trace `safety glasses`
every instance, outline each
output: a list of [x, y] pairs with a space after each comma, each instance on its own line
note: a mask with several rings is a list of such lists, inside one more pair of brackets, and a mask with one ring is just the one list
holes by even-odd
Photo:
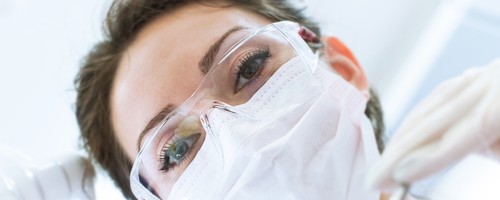
[[[230, 35], [220, 44], [220, 48], [215, 55], [204, 63], [208, 68], [204, 79], [193, 95], [170, 114], [156, 127], [152, 128], [143, 138], [139, 154], [134, 162], [130, 176], [131, 187], [135, 196], [140, 199], [167, 199], [172, 187], [194, 159], [202, 156], [214, 158], [213, 162], [217, 162], [217, 155], [201, 155], [202, 147], [210, 131], [211, 124], [207, 116], [212, 109], [224, 109], [230, 112], [239, 113], [238, 107], [251, 100], [258, 101], [254, 96], [264, 86], [269, 83], [272, 78], [288, 72], [279, 67], [293, 59], [299, 59], [303, 68], [302, 73], [314, 73], [316, 65], [316, 57], [305, 41], [311, 41], [317, 39], [301, 26], [292, 22], [284, 21], [268, 25], [258, 30], [252, 29], [241, 29]], [[221, 175], [223, 169], [213, 172], [214, 180]], [[251, 112], [244, 112], [243, 115], [252, 116]], [[282, 102], [285, 107], [286, 102]]]

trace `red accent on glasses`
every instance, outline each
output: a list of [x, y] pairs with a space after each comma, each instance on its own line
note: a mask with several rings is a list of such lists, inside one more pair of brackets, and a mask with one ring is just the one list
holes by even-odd
[[318, 43], [320, 42], [319, 39], [316, 34], [307, 28], [303, 26], [302, 25], [299, 31], [299, 35], [307, 42], [312, 43]]

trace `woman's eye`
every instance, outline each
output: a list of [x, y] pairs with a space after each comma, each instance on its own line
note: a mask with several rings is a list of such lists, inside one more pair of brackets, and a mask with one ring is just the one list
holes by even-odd
[[246, 55], [242, 60], [238, 66], [238, 71], [236, 77], [235, 87], [234, 92], [235, 93], [239, 92], [241, 89], [247, 85], [258, 76], [262, 69], [266, 64], [267, 59], [271, 56], [269, 50], [257, 50]]
[[189, 154], [193, 146], [199, 138], [201, 134], [197, 133], [191, 135], [187, 137], [175, 138], [171, 143], [164, 146], [161, 153], [160, 157], [160, 161], [161, 165], [160, 170], [167, 172], [176, 166], [180, 165], [186, 158]]

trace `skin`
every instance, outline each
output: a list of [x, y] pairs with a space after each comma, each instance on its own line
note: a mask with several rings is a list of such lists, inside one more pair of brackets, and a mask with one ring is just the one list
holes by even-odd
[[111, 99], [112, 120], [119, 142], [124, 148], [131, 161], [137, 156], [137, 142], [139, 135], [152, 117], [156, 115], [164, 106], [170, 103], [179, 105], [190, 96], [201, 82], [204, 76], [198, 66], [200, 60], [211, 45], [229, 29], [237, 25], [256, 28], [271, 23], [268, 19], [252, 13], [233, 8], [214, 8], [196, 4], [191, 4], [178, 9], [159, 18], [149, 24], [140, 32], [123, 57], [118, 68], [117, 75], [114, 81]]
[[[213, 43], [217, 40], [227, 31], [235, 26], [242, 26], [252, 28], [258, 28], [273, 22], [260, 15], [236, 8], [219, 8], [196, 4], [190, 4], [179, 8], [160, 17], [143, 28], [126, 51], [120, 62], [114, 82], [110, 101], [111, 105], [111, 119], [118, 140], [132, 163], [138, 153], [138, 148], [137, 144], [139, 136], [150, 120], [167, 104], [179, 105], [191, 95], [202, 81], [204, 76], [198, 65], [200, 60]], [[333, 69], [337, 71], [342, 77], [355, 86], [368, 97], [368, 82], [363, 70], [347, 47], [335, 38], [327, 37], [323, 39], [327, 48], [326, 54]]]

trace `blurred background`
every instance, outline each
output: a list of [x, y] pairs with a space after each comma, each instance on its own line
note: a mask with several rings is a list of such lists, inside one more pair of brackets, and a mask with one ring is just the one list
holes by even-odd
[[[296, 0], [295, 3], [307, 6], [307, 12], [321, 24], [324, 34], [337, 36], [348, 45], [366, 70], [372, 86], [379, 92], [384, 108], [388, 135], [392, 134], [404, 115], [436, 85], [446, 79], [460, 74], [467, 68], [484, 65], [500, 57], [500, 0], [433, 0], [411, 1], [385, 0], [380, 1], [362, 0], [355, 1], [341, 0]], [[73, 79], [79, 68], [80, 60], [101, 37], [101, 24], [110, 1], [90, 0], [48, 0], [44, 1], [26, 0], [0, 0], [0, 128], [0, 145], [10, 146], [36, 159], [43, 160], [74, 151], [80, 151], [79, 134], [74, 114], [75, 93], [73, 83]], [[101, 173], [96, 184], [97, 199], [120, 199], [120, 195]]]

